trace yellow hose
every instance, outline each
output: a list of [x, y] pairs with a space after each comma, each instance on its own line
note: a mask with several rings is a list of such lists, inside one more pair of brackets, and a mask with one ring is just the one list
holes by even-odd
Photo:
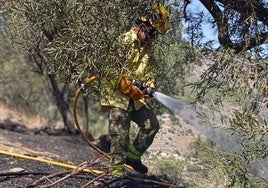
[[[5, 155], [21, 158], [26, 159], [37, 161], [50, 164], [56, 166], [70, 169], [74, 169], [78, 168], [77, 166], [64, 163], [58, 162], [51, 160], [44, 159], [42, 158], [34, 157], [22, 154], [11, 152], [3, 150], [0, 150], [0, 154]], [[89, 168], [85, 168], [84, 170], [83, 168], [83, 172], [91, 173], [96, 174], [103, 174], [106, 172], [99, 170], [94, 170]]]
[[[73, 115], [75, 124], [79, 132], [84, 140], [94, 149], [99, 153], [107, 157], [108, 158], [110, 158], [110, 156], [106, 153], [100, 149], [88, 139], [81, 129], [79, 124], [78, 122], [76, 108], [78, 99], [81, 93], [81, 88], [79, 88], [76, 93], [74, 98], [73, 105]], [[85, 84], [88, 85], [94, 81], [99, 78], [99, 75], [95, 75], [89, 78], [85, 81]]]

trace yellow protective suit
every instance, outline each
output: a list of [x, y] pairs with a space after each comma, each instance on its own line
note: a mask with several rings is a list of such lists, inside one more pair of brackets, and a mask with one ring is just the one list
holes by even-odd
[[[127, 78], [139, 80], [149, 79], [153, 79], [155, 75], [154, 76], [155, 71], [153, 59], [152, 60], [151, 55], [152, 51], [151, 46], [141, 46], [140, 42], [135, 31], [135, 28], [131, 28], [129, 31], [119, 36], [118, 40], [119, 48], [118, 55], [126, 57], [125, 62], [120, 62], [121, 69], [117, 75], [111, 75], [102, 80], [102, 84], [103, 88], [102, 87], [101, 106], [103, 110], [109, 107], [117, 107], [122, 109], [127, 110], [129, 105], [130, 97], [127, 93], [123, 93], [118, 90], [118, 85], [123, 75]], [[145, 98], [140, 98], [142, 99], [134, 100], [134, 106], [137, 111], [141, 107], [146, 104]]]

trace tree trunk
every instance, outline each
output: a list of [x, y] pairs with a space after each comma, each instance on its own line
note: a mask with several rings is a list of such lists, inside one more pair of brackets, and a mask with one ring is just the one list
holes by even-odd
[[72, 134], [75, 134], [76, 132], [73, 119], [68, 103], [64, 98], [64, 96], [67, 90], [66, 88], [68, 87], [69, 83], [65, 83], [62, 90], [60, 90], [58, 83], [54, 74], [47, 73], [48, 71], [48, 65], [49, 63], [46, 57], [41, 51], [39, 48], [34, 48], [34, 53], [30, 54], [29, 55], [30, 61], [32, 61], [35, 65], [35, 72], [39, 74], [42, 78], [44, 82], [47, 93], [49, 94], [55, 103], [60, 113], [63, 120], [64, 126], [66, 131]]
[[46, 87], [54, 100], [55, 103], [60, 113], [63, 120], [64, 126], [66, 131], [72, 134], [75, 134], [76, 132], [75, 128], [74, 127], [74, 123], [73, 119], [68, 103], [65, 101], [64, 96], [65, 93], [60, 91], [59, 87], [54, 75], [49, 74], [42, 76], [45, 78], [44, 81], [46, 85]]

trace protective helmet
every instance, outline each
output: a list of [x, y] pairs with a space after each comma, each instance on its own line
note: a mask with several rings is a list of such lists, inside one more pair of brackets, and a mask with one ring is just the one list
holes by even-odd
[[168, 13], [165, 7], [157, 5], [158, 4], [154, 4], [149, 6], [143, 5], [136, 11], [135, 23], [138, 25], [139, 25], [143, 23], [145, 24], [149, 24], [156, 30], [161, 34], [165, 34], [168, 29], [169, 24], [169, 20]]

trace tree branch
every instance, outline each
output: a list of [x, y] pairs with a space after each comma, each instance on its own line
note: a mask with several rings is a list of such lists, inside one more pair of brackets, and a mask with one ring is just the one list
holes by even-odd
[[215, 2], [213, 1], [215, 0], [200, 0], [200, 1], [206, 8], [210, 13], [214, 19], [217, 25], [218, 29], [218, 38], [221, 45], [225, 48], [233, 45], [228, 32], [228, 20], [224, 12], [222, 12]]
[[228, 0], [216, 0], [219, 2], [223, 4], [230, 9], [230, 8], [242, 14], [246, 12], [250, 13], [251, 14], [255, 14], [255, 15], [259, 21], [261, 21], [266, 25], [268, 25], [268, 8], [266, 8], [265, 9], [264, 4], [262, 4], [260, 0], [254, 0], [250, 1], [242, 0], [238, 1]]

